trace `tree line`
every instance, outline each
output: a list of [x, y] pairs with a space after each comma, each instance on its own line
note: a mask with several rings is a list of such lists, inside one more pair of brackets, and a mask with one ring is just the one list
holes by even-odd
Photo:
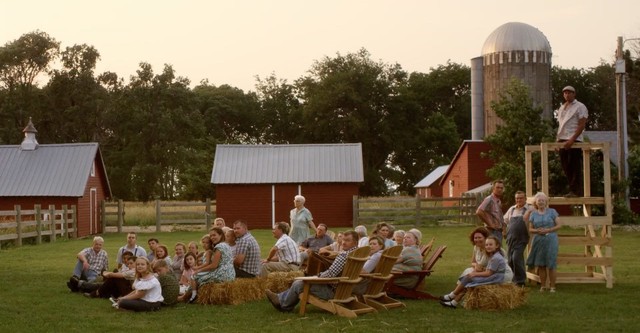
[[[273, 75], [256, 78], [255, 91], [247, 91], [228, 85], [213, 86], [206, 80], [192, 87], [189, 79], [178, 75], [170, 64], [156, 71], [147, 63], [141, 62], [136, 72], [127, 80], [113, 72], [96, 73], [95, 68], [100, 56], [98, 50], [87, 44], [78, 44], [62, 49], [59, 42], [41, 30], [25, 34], [0, 48], [0, 144], [19, 144], [22, 139], [22, 131], [31, 116], [37, 129], [39, 143], [99, 142], [101, 147], [114, 197], [128, 200], [174, 199], [193, 200], [215, 197], [215, 188], [209, 182], [216, 144], [281, 144], [362, 142], [365, 182], [359, 191], [364, 196], [383, 195], [393, 192], [414, 194], [413, 185], [437, 166], [449, 163], [463, 140], [470, 138], [470, 68], [466, 65], [449, 62], [432, 68], [426, 73], [405, 71], [401, 65], [373, 59], [366, 49], [316, 60], [305, 74], [291, 82]], [[590, 112], [589, 130], [616, 130], [614, 69], [612, 64], [602, 63], [590, 69], [552, 68], [553, 106], [560, 105], [562, 87], [571, 83]], [[640, 65], [627, 51], [629, 131], [634, 144], [640, 136], [638, 118], [640, 102], [638, 77]], [[532, 124], [526, 124], [521, 130], [528, 131]]]

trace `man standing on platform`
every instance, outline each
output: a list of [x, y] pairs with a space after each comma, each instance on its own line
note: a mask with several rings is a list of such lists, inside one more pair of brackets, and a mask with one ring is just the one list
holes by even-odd
[[566, 176], [569, 183], [569, 192], [563, 196], [570, 197], [583, 196], [583, 187], [581, 183], [582, 157], [582, 151], [578, 148], [572, 148], [573, 143], [578, 142], [582, 142], [583, 138], [582, 134], [586, 126], [588, 115], [588, 111], [585, 105], [575, 99], [576, 93], [575, 89], [571, 86], [567, 86], [563, 88], [563, 96], [565, 101], [556, 112], [556, 117], [559, 124], [556, 141], [564, 144], [559, 152], [562, 168]]

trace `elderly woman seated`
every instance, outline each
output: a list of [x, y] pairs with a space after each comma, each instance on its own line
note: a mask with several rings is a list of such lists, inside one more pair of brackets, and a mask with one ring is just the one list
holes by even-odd
[[[394, 266], [392, 271], [400, 272], [405, 271], [413, 271], [422, 269], [423, 259], [419, 247], [422, 236], [421, 232], [417, 229], [412, 229], [404, 233], [406, 234], [403, 239], [403, 249], [399, 258]], [[413, 288], [416, 284], [418, 280], [418, 276], [414, 275], [408, 276], [400, 276], [395, 278], [393, 283], [398, 286], [405, 288]]]

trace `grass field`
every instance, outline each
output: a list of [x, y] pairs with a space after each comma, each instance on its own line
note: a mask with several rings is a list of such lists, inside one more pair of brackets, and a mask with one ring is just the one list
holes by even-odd
[[[302, 317], [295, 313], [279, 313], [265, 300], [234, 306], [207, 306], [183, 304], [154, 313], [136, 313], [114, 310], [107, 300], [86, 298], [78, 294], [70, 293], [65, 284], [72, 271], [76, 253], [91, 243], [90, 239], [61, 241], [0, 251], [0, 258], [3, 268], [0, 272], [0, 332], [298, 332], [305, 331], [314, 332], [636, 332], [640, 326], [635, 318], [640, 311], [640, 246], [640, 233], [614, 230], [614, 275], [616, 279], [613, 289], [608, 289], [602, 284], [560, 284], [556, 294], [541, 294], [532, 286], [526, 306], [514, 310], [502, 312], [486, 312], [444, 308], [434, 301], [406, 301], [407, 308], [369, 314], [350, 320], [334, 316], [309, 305], [307, 315]], [[422, 229], [425, 241], [436, 236], [435, 246], [446, 244], [448, 248], [443, 257], [436, 265], [434, 274], [428, 278], [427, 291], [437, 295], [450, 291], [459, 273], [469, 264], [471, 248], [467, 238], [469, 227], [436, 227]], [[157, 237], [171, 249], [177, 241], [198, 240], [202, 232], [173, 232], [154, 234], [140, 234], [139, 238], [142, 243], [149, 237]], [[105, 248], [109, 253], [113, 267], [117, 248], [125, 243], [126, 234], [106, 234]], [[261, 244], [263, 256], [274, 242], [269, 230], [257, 230], [252, 232]]]

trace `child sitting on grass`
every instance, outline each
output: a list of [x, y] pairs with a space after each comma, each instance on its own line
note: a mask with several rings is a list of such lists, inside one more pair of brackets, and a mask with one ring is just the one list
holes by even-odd
[[503, 282], [507, 264], [500, 248], [500, 241], [494, 236], [488, 236], [485, 242], [485, 250], [489, 258], [485, 271], [474, 271], [464, 276], [459, 279], [460, 282], [453, 292], [450, 293], [441, 297], [440, 304], [446, 307], [456, 308], [458, 304], [462, 299], [465, 293], [466, 288], [484, 285], [495, 284], [499, 284]]
[[161, 292], [164, 299], [162, 302], [162, 305], [174, 305], [177, 301], [178, 296], [179, 292], [179, 285], [174, 275], [170, 272], [170, 268], [164, 260], [157, 260], [153, 265], [153, 270], [156, 275], [159, 282], [161, 286]]
[[156, 311], [160, 309], [163, 299], [161, 287], [159, 282], [152, 272], [150, 263], [148, 259], [144, 257], [140, 257], [136, 259], [136, 278], [133, 284], [133, 291], [130, 293], [117, 299], [116, 305], [113, 306], [117, 308], [136, 311]]

